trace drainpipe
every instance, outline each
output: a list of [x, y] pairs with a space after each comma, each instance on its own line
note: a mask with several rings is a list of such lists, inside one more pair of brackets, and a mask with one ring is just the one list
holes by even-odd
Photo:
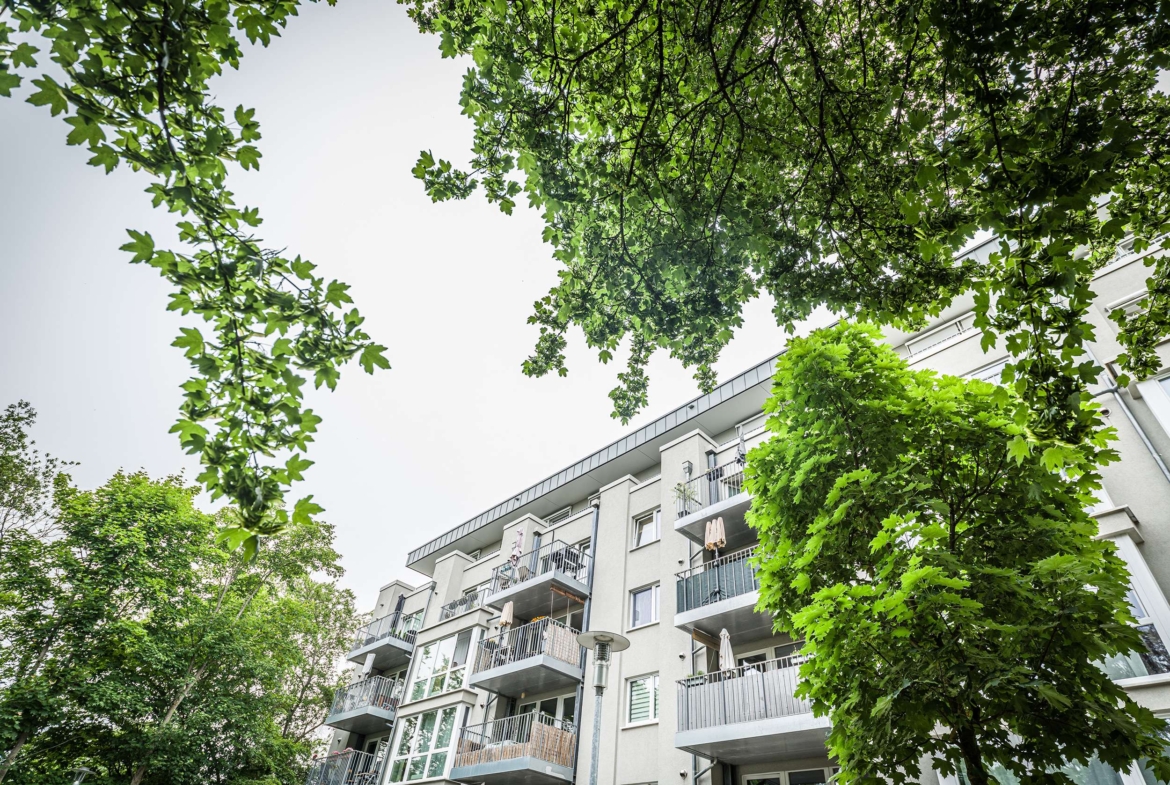
[[[599, 521], [599, 499], [591, 505], [593, 508], [590, 543], [590, 556], [593, 562], [590, 566], [587, 582], [588, 592], [583, 609], [582, 632], [589, 631], [590, 625], [592, 596], [594, 584], [594, 576], [597, 558], [597, 545]], [[575, 764], [579, 763], [582, 738], [580, 731], [580, 719], [583, 709], [583, 699], [584, 683], [583, 678], [576, 688], [575, 701], [578, 728], [575, 759]], [[579, 664], [584, 675], [587, 653], [583, 646], [580, 650]]]
[[[1170, 483], [1170, 471], [1148, 437], [1145, 430], [1136, 419], [1123, 397], [1120, 389], [1116, 384], [1112, 373], [1106, 369], [1105, 371], [1110, 381], [1110, 386], [1093, 396], [1094, 397], [1107, 393], [1111, 393], [1129, 422], [1137, 433], [1166, 480]], [[1086, 352], [1092, 361], [1100, 367], [1105, 368], [1097, 359], [1091, 350], [1086, 347]]]

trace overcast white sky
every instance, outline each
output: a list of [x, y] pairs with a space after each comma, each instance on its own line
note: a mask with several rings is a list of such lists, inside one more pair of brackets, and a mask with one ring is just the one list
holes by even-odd
[[[248, 51], [241, 72], [228, 74], [214, 86], [222, 104], [254, 106], [263, 131], [261, 172], [237, 172], [231, 181], [241, 203], [260, 207], [265, 243], [316, 261], [320, 274], [348, 282], [373, 336], [388, 347], [393, 368], [368, 377], [354, 363], [334, 393], [309, 394], [324, 423], [308, 457], [317, 462], [293, 494], [313, 493], [336, 527], [349, 585], [363, 609], [372, 605], [377, 588], [395, 577], [418, 578], [404, 567], [407, 552], [697, 393], [689, 372], [662, 353], [652, 364], [650, 408], [627, 428], [611, 418], [608, 391], [620, 366], [602, 366], [574, 334], [568, 378], [527, 379], [519, 370], [537, 335], [525, 322], [532, 305], [556, 279], [537, 213], [521, 209], [509, 218], [476, 196], [466, 202], [432, 205], [410, 171], [421, 148], [463, 162], [470, 146], [470, 123], [459, 114], [458, 93], [466, 64], [439, 58], [436, 39], [420, 36], [399, 6], [385, 0], [342, 0], [337, 7], [310, 4], [271, 48]], [[43, 109], [0, 98], [0, 406], [24, 398], [38, 409], [37, 443], [58, 456], [81, 461], [73, 476], [81, 487], [97, 487], [119, 468], [194, 477], [196, 465], [167, 431], [176, 419], [179, 389], [191, 372], [179, 350], [170, 347], [181, 321], [164, 310], [169, 287], [149, 268], [130, 265], [120, 247], [127, 227], [168, 234], [171, 218], [149, 208], [146, 177], [121, 169], [109, 176], [85, 164], [88, 154], [63, 142], [67, 128]], [[784, 337], [762, 301], [749, 308], [748, 323], [718, 366], [721, 381], [779, 350]]]

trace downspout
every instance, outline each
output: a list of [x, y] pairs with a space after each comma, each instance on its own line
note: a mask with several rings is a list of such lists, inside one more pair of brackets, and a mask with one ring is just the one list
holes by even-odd
[[[584, 606], [581, 633], [590, 630], [591, 608], [595, 569], [597, 560], [597, 544], [599, 520], [599, 509], [600, 499], [592, 503], [593, 510], [590, 543], [590, 556], [592, 560], [589, 570], [587, 582], [588, 591]], [[575, 695], [575, 703], [578, 729], [574, 762], [574, 772], [580, 759], [581, 744], [583, 735], [580, 731], [580, 717], [583, 711], [584, 677], [587, 653], [585, 648], [581, 646], [579, 661], [583, 676], [577, 687]]]
[[1144, 429], [1135, 418], [1130, 408], [1124, 399], [1112, 373], [1101, 364], [1091, 350], [1086, 347], [1086, 352], [1092, 361], [1104, 370], [1110, 381], [1109, 387], [1093, 395], [1093, 397], [1107, 393], [1111, 393], [1131, 425], [1137, 433], [1166, 480], [1170, 483], [1170, 471], [1152, 443], [1149, 439]]

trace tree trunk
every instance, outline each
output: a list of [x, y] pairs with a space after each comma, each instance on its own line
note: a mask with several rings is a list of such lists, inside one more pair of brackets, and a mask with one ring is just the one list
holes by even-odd
[[32, 734], [28, 728], [20, 732], [2, 764], [0, 764], [0, 782], [3, 782], [8, 772], [15, 762], [17, 756]]
[[966, 765], [966, 775], [970, 785], [999, 785], [991, 777], [982, 759], [980, 744], [973, 729], [969, 726], [965, 725], [957, 729], [957, 736], [958, 744]]
[[[192, 679], [188, 680], [186, 684], [173, 701], [159, 725], [160, 729], [166, 727], [172, 720], [174, 715], [181, 704], [189, 694], [191, 690], [207, 671], [205, 665], [196, 671]], [[153, 749], [152, 747], [147, 753], [148, 757], [135, 770], [130, 781], [130, 785], [139, 785], [145, 776]]]

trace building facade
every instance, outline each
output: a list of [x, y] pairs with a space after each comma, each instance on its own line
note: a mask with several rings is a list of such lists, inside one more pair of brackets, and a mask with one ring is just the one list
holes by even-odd
[[[757, 540], [744, 519], [752, 498], [742, 488], [744, 455], [765, 436], [762, 410], [776, 365], [773, 357], [412, 551], [406, 565], [431, 579], [418, 587], [394, 580], [380, 591], [372, 622], [357, 633], [348, 659], [354, 663], [354, 683], [338, 696], [326, 722], [336, 730], [329, 752], [315, 763], [308, 785], [403, 783], [589, 783], [593, 695], [578, 630], [608, 630], [629, 638], [629, 650], [615, 653], [602, 708], [598, 784], [677, 783], [711, 785], [818, 785], [835, 771], [824, 746], [829, 723], [795, 697], [800, 644], [773, 633], [770, 619], [754, 611], [758, 588], [749, 561]], [[1170, 611], [1163, 588], [1170, 585], [1170, 343], [1162, 355], [1167, 374], [1116, 388], [1113, 361], [1120, 352], [1110, 310], [1140, 307], [1146, 270], [1139, 257], [1123, 253], [1095, 277], [1097, 335], [1090, 351], [1109, 371], [1093, 389], [1119, 433], [1120, 462], [1104, 468], [1105, 490], [1094, 512], [1102, 537], [1115, 541], [1133, 576], [1132, 603], [1149, 651], [1103, 666], [1143, 705], [1170, 716]], [[912, 366], [997, 381], [1007, 353], [982, 352], [969, 301], [960, 301], [919, 334], [886, 336]], [[1149, 785], [1141, 767], [1119, 773], [1098, 764], [1069, 774], [1081, 785]], [[715, 552], [704, 547], [708, 522], [722, 519], [726, 543]], [[717, 649], [725, 631], [735, 652], [736, 669], [720, 670]], [[923, 785], [959, 785], [928, 772]]]

